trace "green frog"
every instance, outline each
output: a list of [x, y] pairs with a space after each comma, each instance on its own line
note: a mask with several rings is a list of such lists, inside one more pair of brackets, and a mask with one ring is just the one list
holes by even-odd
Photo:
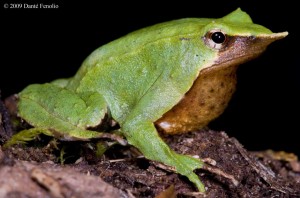
[[194, 171], [203, 167], [204, 162], [191, 156], [176, 153], [162, 140], [158, 132], [169, 134], [176, 134], [201, 129], [223, 112], [235, 90], [236, 82], [236, 70], [239, 65], [260, 55], [270, 43], [287, 36], [288, 32], [274, 33], [260, 25], [253, 23], [249, 15], [239, 8], [231, 13], [221, 18], [186, 18], [165, 22], [141, 29], [133, 32], [98, 48], [85, 59], [75, 76], [67, 79], [59, 79], [49, 83], [30, 85], [18, 94], [18, 115], [33, 127], [23, 131], [13, 137], [8, 144], [12, 144], [31, 135], [42, 133], [67, 141], [88, 140], [101, 137], [101, 132], [94, 130], [108, 119], [119, 125], [119, 132], [125, 137], [129, 144], [139, 149], [147, 159], [159, 162], [172, 167], [178, 173], [188, 178], [201, 192], [205, 192], [205, 187]]

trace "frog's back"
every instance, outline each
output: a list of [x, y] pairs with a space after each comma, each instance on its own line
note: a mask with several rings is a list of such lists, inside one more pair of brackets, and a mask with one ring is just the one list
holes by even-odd
[[212, 19], [189, 18], [185, 18], [161, 23], [151, 26], [137, 30], [104, 45], [95, 50], [84, 62], [83, 65], [87, 65], [91, 66], [96, 64], [100, 61], [102, 62], [116, 57], [120, 57], [121, 55], [129, 53], [138, 49], [150, 43], [166, 38], [170, 38], [174, 36], [191, 34], [196, 32], [200, 30], [202, 26], [208, 23]]
[[88, 56], [74, 77], [69, 82], [68, 87], [71, 89], [76, 89], [79, 85], [81, 78], [85, 77], [87, 72], [96, 65], [101, 67], [104, 65], [110, 65], [106, 62], [116, 59], [121, 59], [121, 57], [125, 55], [134, 54], [134, 56], [138, 56], [138, 53], [142, 53], [142, 50], [138, 50], [147, 45], [157, 41], [165, 39], [169, 39], [176, 36], [184, 36], [198, 32], [205, 25], [214, 19], [196, 18], [183, 18], [185, 19], [180, 19], [161, 23], [151, 26], [137, 30], [126, 35], [109, 43], [102, 46], [97, 49]]
[[111, 58], [109, 57], [119, 56], [123, 54], [128, 53], [150, 43], [166, 38], [170, 38], [175, 36], [191, 34], [199, 31], [204, 25], [208, 23], [212, 19], [188, 18], [183, 18], [185, 19], [180, 19], [161, 23], [138, 30], [128, 34], [124, 36], [105, 45], [100, 47], [92, 53], [90, 58], [93, 58], [95, 55], [99, 60], [99, 55], [102, 59]]

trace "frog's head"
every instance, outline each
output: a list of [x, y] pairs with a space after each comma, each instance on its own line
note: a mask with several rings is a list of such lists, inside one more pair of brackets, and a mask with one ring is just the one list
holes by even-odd
[[240, 8], [227, 15], [222, 18], [213, 20], [203, 28], [204, 34], [202, 38], [206, 46], [212, 50], [217, 51], [217, 57], [212, 65], [207, 65], [207, 67], [218, 66], [223, 66], [230, 65], [228, 66], [238, 65], [256, 57], [262, 53], [270, 43], [283, 38], [288, 35], [288, 32], [273, 33], [272, 31], [260, 25], [253, 23], [249, 15], [245, 11], [244, 13]]
[[208, 60], [207, 64], [204, 64], [192, 86], [179, 103], [164, 115], [156, 122], [156, 126], [162, 131], [169, 134], [181, 133], [187, 131], [199, 129], [205, 126], [211, 121], [219, 116], [225, 109], [235, 90], [236, 82], [236, 72], [237, 66], [256, 57], [262, 53], [270, 43], [285, 37], [288, 33], [287, 32], [277, 33], [273, 33], [268, 29], [260, 25], [254, 24], [248, 14], [238, 9], [222, 18], [218, 19], [207, 19], [201, 33], [205, 48], [204, 52], [208, 52], [212, 58]]

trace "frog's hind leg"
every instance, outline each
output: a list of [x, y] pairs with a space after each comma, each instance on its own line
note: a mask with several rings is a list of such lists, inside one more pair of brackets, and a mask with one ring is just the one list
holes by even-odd
[[33, 139], [36, 136], [41, 133], [59, 138], [65, 140], [87, 140], [93, 138], [99, 138], [102, 134], [96, 131], [88, 130], [91, 127], [99, 125], [106, 115], [107, 111], [107, 106], [103, 97], [99, 93], [95, 92], [76, 93], [70, 90], [68, 90], [54, 84], [46, 83], [48, 84], [37, 84], [31, 85], [26, 88], [19, 94], [18, 109], [18, 113], [20, 117], [34, 127], [30, 129], [22, 131], [13, 137], [9, 144], [16, 143]]

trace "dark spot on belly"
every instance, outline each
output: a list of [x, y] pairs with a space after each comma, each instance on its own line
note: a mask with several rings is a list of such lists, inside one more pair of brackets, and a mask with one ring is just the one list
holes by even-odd
[[225, 84], [224, 86], [224, 82], [221, 82], [220, 85], [221, 88], [224, 88]]
[[215, 109], [215, 105], [211, 105], [210, 107], [209, 105], [209, 110], [214, 110]]
[[228, 102], [224, 100], [221, 102], [221, 106], [225, 106], [227, 103]]
[[200, 100], [199, 105], [201, 106], [205, 106], [205, 101], [204, 100]]

